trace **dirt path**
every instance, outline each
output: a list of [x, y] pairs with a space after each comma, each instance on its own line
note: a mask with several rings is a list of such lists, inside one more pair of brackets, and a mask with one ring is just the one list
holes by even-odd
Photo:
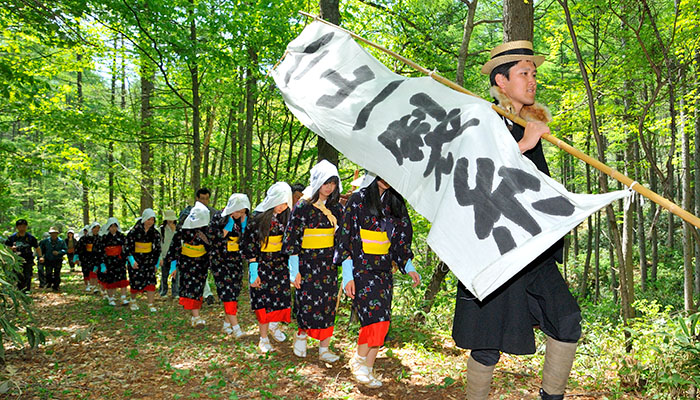
[[[385, 383], [381, 389], [367, 389], [353, 381], [347, 365], [354, 349], [357, 327], [349, 328], [346, 322], [339, 323], [331, 347], [343, 357], [333, 365], [318, 361], [318, 342], [310, 340], [306, 359], [295, 358], [291, 350], [291, 339], [275, 345], [277, 352], [262, 356], [257, 349], [257, 326], [248, 305], [247, 293], [241, 298], [239, 317], [246, 335], [238, 340], [221, 333], [223, 309], [219, 304], [205, 305], [202, 314], [207, 321], [206, 328], [194, 329], [189, 326], [187, 316], [174, 299], [156, 296], [158, 312], [153, 314], [146, 309], [145, 297], [139, 298], [140, 311], [131, 312], [128, 307], [111, 307], [98, 295], [85, 293], [79, 273], [63, 272], [63, 293], [34, 290], [37, 325], [48, 333], [47, 343], [38, 349], [9, 349], [7, 363], [12, 379], [22, 390], [21, 399], [356, 399], [410, 399], [433, 400], [463, 399], [465, 395], [466, 359], [464, 352], [455, 348], [450, 338], [426, 332], [406, 321], [393, 322], [391, 337], [412, 337], [410, 343], [392, 339], [381, 351], [375, 367]], [[496, 373], [492, 399], [537, 399], [539, 362], [531, 357], [512, 358], [504, 355]], [[573, 398], [582, 400], [606, 398], [605, 394], [572, 390]], [[288, 338], [293, 334], [293, 325], [285, 328]], [[538, 367], [527, 368], [528, 363]]]

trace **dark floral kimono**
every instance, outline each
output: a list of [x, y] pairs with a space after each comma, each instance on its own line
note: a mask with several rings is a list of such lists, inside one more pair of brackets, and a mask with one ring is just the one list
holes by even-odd
[[[177, 270], [180, 275], [179, 292], [180, 298], [179, 302], [186, 310], [200, 309], [202, 304], [202, 297], [210, 263], [210, 259], [211, 241], [208, 235], [209, 227], [204, 227], [189, 229], [180, 229], [174, 236], [166, 257], [167, 263], [166, 267], [169, 267], [170, 261], [177, 260]], [[206, 239], [205, 241], [198, 232], [201, 232]]]
[[279, 322], [291, 322], [291, 295], [288, 264], [288, 255], [282, 252], [282, 242], [285, 226], [280, 223], [276, 214], [272, 216], [268, 239], [265, 244], [258, 241], [258, 222], [256, 217], [251, 217], [243, 235], [242, 248], [243, 254], [246, 259], [256, 259], [258, 263], [258, 275], [261, 281], [261, 288], [250, 288], [251, 307], [260, 323]]
[[84, 280], [86, 281], [92, 278], [97, 278], [95, 270], [95, 267], [98, 267], [101, 262], [101, 255], [98, 250], [99, 240], [99, 236], [89, 235], [84, 235], [78, 242], [76, 251], [83, 275]]
[[155, 291], [156, 279], [156, 266], [159, 259], [161, 248], [161, 241], [160, 234], [154, 225], [146, 233], [142, 223], [137, 223], [130, 231], [127, 236], [125, 252], [127, 257], [132, 256], [138, 265], [138, 269], [134, 269], [130, 263], [128, 267], [130, 286], [130, 291], [133, 293], [148, 291]]
[[234, 221], [232, 230], [224, 236], [224, 229], [229, 222], [231, 218], [230, 216], [222, 216], [222, 211], [217, 211], [213, 216], [209, 225], [210, 231], [210, 237], [212, 240], [211, 261], [210, 268], [215, 281], [218, 296], [224, 304], [225, 313], [232, 315], [237, 315], [237, 300], [240, 294], [243, 274], [243, 256], [240, 250], [240, 241], [242, 233], [242, 229], [241, 225], [238, 221]]
[[106, 267], [104, 271], [101, 266], [98, 270], [98, 278], [100, 282], [105, 289], [122, 288], [128, 286], [129, 282], [126, 277], [126, 257], [125, 253], [126, 237], [123, 233], [119, 232], [112, 234], [108, 232], [103, 236], [100, 237], [99, 244], [99, 251], [102, 256], [102, 262]]
[[[323, 340], [332, 335], [334, 325], [338, 290], [337, 276], [338, 272], [337, 266], [333, 262], [335, 228], [327, 216], [319, 209], [311, 204], [309, 200], [303, 199], [298, 202], [293, 211], [286, 229], [283, 245], [283, 252], [289, 255], [299, 254], [299, 272], [301, 276], [301, 288], [295, 291], [295, 311], [299, 328], [305, 330], [309, 336], [319, 340]], [[342, 215], [342, 206], [337, 203], [328, 208], [340, 224]]]
[[361, 325], [359, 344], [368, 343], [370, 347], [382, 345], [390, 323], [393, 282], [392, 270], [394, 265], [405, 274], [405, 264], [414, 256], [411, 250], [412, 238], [412, 224], [407, 213], [399, 218], [391, 217], [386, 197], [382, 197], [383, 216], [374, 217], [363, 203], [366, 195], [366, 189], [361, 189], [348, 200], [337, 238], [335, 261], [338, 264], [349, 257], [353, 260], [353, 275], [355, 286], [355, 297], [352, 303], [358, 313]]

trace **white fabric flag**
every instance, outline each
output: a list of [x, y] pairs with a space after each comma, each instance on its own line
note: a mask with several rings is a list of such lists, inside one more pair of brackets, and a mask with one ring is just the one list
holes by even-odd
[[408, 78], [393, 73], [356, 43], [349, 34], [319, 22], [313, 22], [287, 47], [288, 54], [272, 74], [289, 108], [304, 125], [325, 139], [352, 161], [382, 177], [408, 200], [413, 207], [433, 224], [427, 240], [430, 246], [469, 290], [480, 299], [485, 298], [592, 213], [629, 193], [625, 191], [596, 195], [570, 193], [560, 184], [539, 171], [532, 162], [522, 155], [504, 123], [486, 101], [454, 91], [428, 77]]

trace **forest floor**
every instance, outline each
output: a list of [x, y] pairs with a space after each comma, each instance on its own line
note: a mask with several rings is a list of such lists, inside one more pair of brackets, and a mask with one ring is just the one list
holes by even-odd
[[[246, 335], [237, 340], [221, 332], [223, 308], [220, 304], [204, 305], [202, 315], [208, 321], [205, 328], [191, 329], [187, 315], [174, 299], [156, 296], [158, 313], [149, 313], [144, 296], [138, 299], [140, 310], [131, 312], [129, 307], [111, 307], [99, 295], [85, 293], [79, 271], [71, 273], [64, 269], [61, 293], [35, 288], [31, 296], [34, 300], [36, 325], [47, 333], [47, 342], [36, 349], [17, 349], [6, 343], [8, 349], [4, 375], [16, 385], [13, 393], [5, 398], [40, 399], [397, 399], [445, 400], [465, 398], [466, 368], [466, 353], [456, 347], [448, 335], [428, 331], [420, 324], [407, 319], [393, 323], [389, 340], [381, 350], [375, 368], [385, 385], [378, 389], [368, 389], [354, 382], [346, 364], [355, 349], [357, 328], [349, 327], [341, 309], [331, 347], [342, 358], [334, 364], [320, 362], [317, 357], [318, 342], [310, 340], [306, 359], [297, 358], [291, 351], [294, 322], [284, 329], [289, 339], [284, 343], [274, 343], [275, 353], [261, 355], [257, 348], [257, 327], [244, 289], [239, 306], [239, 318]], [[541, 356], [513, 357], [503, 355], [496, 371], [491, 395], [493, 399], [537, 399]], [[642, 398], [607, 390], [606, 382], [587, 383], [585, 377], [572, 374], [568, 398], [584, 400], [613, 398], [624, 399]], [[616, 372], [611, 370], [610, 381], [614, 381]]]

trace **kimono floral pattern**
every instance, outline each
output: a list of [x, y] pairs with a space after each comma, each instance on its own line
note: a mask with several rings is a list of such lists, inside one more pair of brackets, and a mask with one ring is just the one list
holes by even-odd
[[131, 291], [142, 291], [151, 286], [155, 287], [156, 283], [156, 266], [158, 262], [161, 249], [161, 241], [160, 234], [154, 225], [146, 232], [142, 223], [137, 223], [130, 231], [127, 236], [125, 251], [127, 257], [132, 255], [137, 264], [138, 269], [134, 269], [132, 265], [128, 265], [128, 270]]
[[[169, 268], [170, 261], [175, 260], [180, 278], [179, 297], [200, 301], [202, 297], [207, 278], [208, 271], [210, 264], [210, 259], [211, 241], [207, 235], [208, 231], [208, 227], [202, 227], [193, 229], [180, 229], [174, 236], [166, 257], [166, 267]], [[192, 257], [182, 254], [183, 243], [195, 246], [203, 245], [207, 253], [199, 257]], [[202, 239], [203, 235], [207, 240]]]
[[[258, 263], [258, 275], [261, 281], [261, 286], [257, 288], [250, 287], [251, 307], [252, 311], [265, 309], [267, 313], [290, 308], [291, 300], [291, 295], [288, 264], [288, 255], [281, 251], [275, 252], [261, 252], [261, 242], [258, 239], [258, 218], [252, 217], [249, 221], [244, 233], [241, 248], [245, 259], [256, 259]], [[278, 216], [274, 215], [271, 220], [269, 236], [283, 235], [285, 226], [278, 221]]]
[[[304, 329], [323, 329], [334, 326], [337, 296], [338, 296], [337, 267], [333, 262], [334, 247], [314, 249], [302, 249], [302, 242], [305, 228], [333, 228], [332, 224], [323, 212], [303, 198], [294, 208], [288, 225], [286, 229], [283, 244], [283, 252], [289, 255], [299, 254], [299, 272], [301, 276], [301, 288], [295, 291], [295, 311], [299, 328]], [[337, 203], [329, 208], [338, 221], [342, 219], [342, 206]]]
[[236, 220], [233, 226], [233, 230], [229, 232], [224, 236], [224, 228], [229, 221], [230, 216], [222, 216], [221, 211], [217, 211], [212, 218], [209, 226], [210, 230], [209, 236], [212, 240], [212, 247], [210, 261], [210, 268], [216, 284], [217, 293], [221, 301], [226, 302], [237, 301], [240, 294], [243, 274], [243, 256], [241, 251], [229, 251], [228, 244], [230, 240], [238, 238], [239, 248], [242, 231], [240, 223]]
[[84, 235], [78, 242], [76, 251], [78, 255], [78, 259], [80, 262], [82, 272], [85, 280], [89, 279], [90, 272], [94, 270], [101, 262], [101, 255], [98, 249], [99, 236], [88, 235]]
[[[102, 262], [106, 267], [106, 271], [102, 272], [102, 268], [98, 268], [98, 280], [107, 287], [119, 283], [118, 287], [125, 287], [129, 283], [126, 279], [126, 257], [125, 253], [126, 237], [123, 233], [119, 232], [112, 234], [108, 232], [105, 236], [100, 237], [98, 250], [102, 257]], [[108, 255], [106, 252], [108, 248], [113, 252], [119, 249], [119, 255]]]
[[[363, 189], [351, 196], [347, 203], [339, 230], [336, 235], [336, 242], [335, 263], [339, 264], [349, 257], [353, 260], [353, 278], [355, 283], [356, 293], [353, 303], [363, 327], [379, 322], [390, 321], [393, 284], [392, 270], [394, 265], [405, 274], [405, 263], [413, 257], [411, 249], [413, 231], [410, 219], [407, 213], [399, 218], [390, 216], [388, 204], [385, 197], [382, 198], [383, 216], [373, 216], [368, 210], [364, 202], [367, 189]], [[373, 231], [385, 231], [390, 241], [390, 247], [387, 255], [364, 254], [360, 233], [361, 229]]]

